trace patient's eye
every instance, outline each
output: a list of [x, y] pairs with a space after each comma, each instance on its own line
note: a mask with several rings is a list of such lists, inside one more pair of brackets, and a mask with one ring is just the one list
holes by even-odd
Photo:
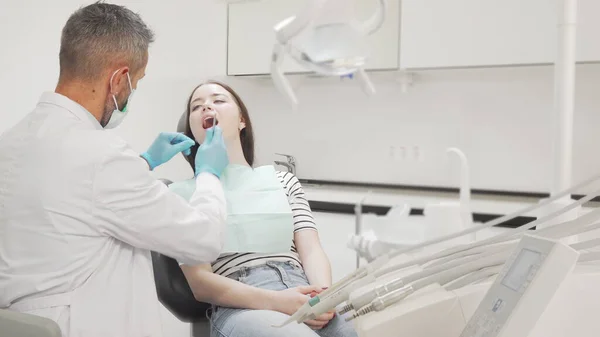
[[218, 100], [213, 101], [218, 104], [225, 103], [225, 101], [221, 99], [216, 99]]
[[197, 109], [201, 106], [200, 105], [197, 105], [193, 106], [191, 111], [194, 111], [199, 110]]

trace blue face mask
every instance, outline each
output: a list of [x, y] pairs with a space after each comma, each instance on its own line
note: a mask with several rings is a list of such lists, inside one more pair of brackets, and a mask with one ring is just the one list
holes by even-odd
[[[127, 113], [128, 109], [127, 109], [130, 104], [132, 98], [135, 91], [132, 86], [131, 79], [129, 73], [127, 73], [128, 82], [130, 89], [130, 93], [126, 102], [122, 110], [119, 109], [115, 94], [112, 94], [115, 105], [115, 109], [114, 109], [110, 118], [107, 124], [104, 128], [107, 129], [111, 129], [115, 128], [122, 123]], [[111, 77], [110, 86], [111, 84], [111, 93], [112, 91], [112, 80], [119, 70], [116, 70]]]

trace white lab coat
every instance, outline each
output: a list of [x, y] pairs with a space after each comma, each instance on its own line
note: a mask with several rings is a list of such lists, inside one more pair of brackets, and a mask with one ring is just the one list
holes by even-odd
[[153, 276], [150, 249], [190, 264], [211, 262], [218, 256], [223, 245], [226, 212], [225, 201], [220, 181], [215, 176], [205, 173], [198, 176], [196, 194], [189, 203], [169, 190], [165, 185], [152, 176], [145, 161], [120, 138], [102, 128], [92, 115], [74, 101], [55, 93], [44, 93], [35, 109], [19, 123], [0, 137], [0, 307], [47, 317], [58, 322], [65, 337], [147, 337], [162, 336], [157, 298]]

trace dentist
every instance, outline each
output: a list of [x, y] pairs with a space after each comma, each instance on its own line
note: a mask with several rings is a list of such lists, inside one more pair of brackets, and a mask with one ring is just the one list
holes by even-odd
[[104, 129], [114, 128], [123, 120], [133, 93], [144, 75], [153, 34], [138, 15], [123, 7], [99, 2], [79, 9], [71, 15], [63, 29], [60, 52], [60, 75], [55, 92], [43, 94], [36, 108], [14, 127], [0, 136], [0, 307], [50, 318], [58, 322], [64, 337], [138, 337], [161, 336], [159, 309], [153, 276], [150, 250], [156, 251], [191, 265], [212, 262], [217, 258], [224, 243], [225, 201], [219, 177], [229, 162], [220, 127], [208, 129], [208, 139], [200, 146], [196, 159], [196, 189], [189, 203], [175, 194], [151, 175], [150, 171], [181, 152], [188, 153], [194, 141], [180, 134], [162, 133], [146, 152], [140, 155], [132, 150], [126, 142]]

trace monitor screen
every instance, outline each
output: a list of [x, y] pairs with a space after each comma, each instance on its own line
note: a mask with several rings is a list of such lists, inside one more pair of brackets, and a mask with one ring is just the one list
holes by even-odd
[[517, 291], [521, 288], [524, 282], [526, 282], [533, 267], [541, 261], [542, 253], [527, 249], [523, 249], [519, 254], [516, 259], [513, 263], [510, 269], [502, 281], [502, 284], [512, 290]]

